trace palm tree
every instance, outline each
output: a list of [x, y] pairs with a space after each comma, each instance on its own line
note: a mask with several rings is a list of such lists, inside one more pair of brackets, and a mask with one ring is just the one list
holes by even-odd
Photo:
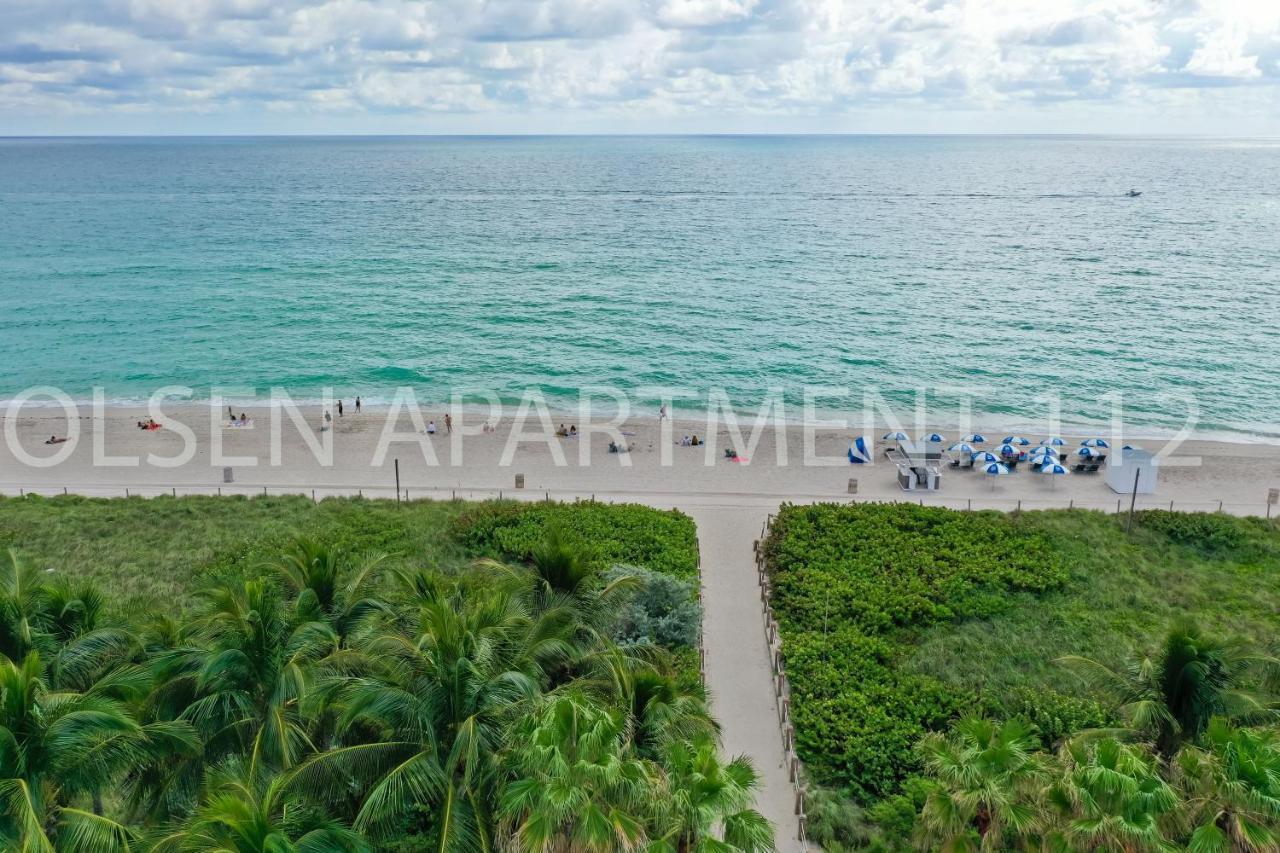
[[35, 569], [24, 563], [14, 549], [7, 549], [0, 563], [0, 653], [12, 661], [22, 660], [28, 652], [36, 648], [39, 636], [42, 612], [40, 598], [43, 589]]
[[1048, 771], [1043, 757], [1036, 752], [1040, 743], [1033, 729], [1017, 719], [1000, 724], [981, 718], [967, 718], [957, 723], [949, 735], [927, 734], [918, 748], [931, 785], [917, 824], [919, 840], [930, 848], [948, 851], [999, 850], [1007, 843], [1031, 837], [1043, 825], [1038, 796]]
[[1045, 848], [1057, 851], [1087, 850], [1102, 853], [1136, 853], [1174, 849], [1161, 824], [1170, 821], [1179, 803], [1176, 791], [1161, 777], [1159, 761], [1144, 746], [1122, 742], [1112, 737], [1069, 741], [1061, 753], [1062, 776], [1048, 791], [1047, 798], [1059, 821], [1046, 838]]
[[287, 777], [262, 771], [254, 772], [241, 762], [233, 758], [225, 765], [211, 772], [202, 804], [187, 821], [157, 838], [150, 849], [152, 853], [201, 853], [214, 850], [229, 853], [363, 853], [371, 848], [360, 835], [297, 799], [287, 791]]
[[[740, 755], [726, 764], [721, 761], [715, 741], [703, 733], [690, 741], [675, 741], [668, 744], [661, 765], [666, 774], [664, 791], [658, 801], [661, 805], [659, 823], [664, 829], [651, 850], [678, 853], [715, 850], [730, 853], [755, 853], [774, 850], [773, 827], [763, 816], [752, 808], [758, 777], [748, 758]], [[716, 838], [717, 831], [723, 834], [723, 840]]]
[[[1214, 716], [1248, 719], [1270, 715], [1268, 699], [1253, 689], [1259, 682], [1255, 676], [1261, 664], [1275, 664], [1274, 660], [1253, 652], [1237, 642], [1226, 642], [1204, 635], [1193, 622], [1182, 622], [1172, 627], [1158, 656], [1133, 661], [1117, 672], [1093, 660], [1073, 655], [1060, 659], [1094, 688], [1111, 696], [1133, 735], [1152, 738], [1160, 755], [1169, 760], [1184, 743], [1196, 741]], [[1113, 736], [1120, 732], [1099, 732]]]
[[515, 777], [502, 792], [499, 813], [504, 831], [520, 849], [540, 853], [547, 851], [582, 851], [586, 853], [636, 849], [645, 839], [644, 812], [657, 801], [659, 790], [656, 769], [649, 763], [627, 754], [624, 722], [621, 714], [598, 704], [576, 690], [549, 698], [536, 712], [523, 719], [511, 739], [508, 767]]
[[386, 555], [376, 555], [358, 562], [339, 549], [312, 539], [300, 538], [267, 567], [280, 577], [297, 597], [296, 607], [300, 621], [322, 621], [328, 624], [339, 638], [346, 638], [362, 620], [375, 613], [387, 613], [387, 606], [373, 595], [372, 590], [378, 579], [378, 572], [386, 559]]
[[629, 730], [632, 743], [641, 756], [653, 760], [661, 759], [667, 745], [700, 737], [713, 738], [717, 731], [717, 726], [710, 714], [702, 691], [683, 688], [675, 677], [648, 667], [629, 673], [624, 683], [623, 701], [629, 717]]
[[49, 691], [44, 683], [39, 653], [30, 652], [20, 665], [0, 657], [0, 836], [7, 848], [34, 851], [126, 851], [136, 839], [135, 831], [103, 815], [77, 807], [76, 802], [87, 796], [94, 797], [133, 767], [142, 766], [162, 755], [195, 752], [199, 744], [189, 727], [181, 723], [138, 724], [120, 701], [92, 690], [82, 693]]
[[1209, 723], [1201, 746], [1186, 746], [1177, 757], [1174, 768], [1185, 798], [1183, 810], [1187, 827], [1190, 831], [1189, 849], [1195, 852], [1247, 853], [1280, 850], [1280, 738], [1275, 731], [1239, 729], [1219, 717]]
[[285, 603], [268, 581], [258, 579], [214, 587], [201, 593], [205, 610], [183, 636], [185, 644], [159, 655], [156, 664], [157, 687], [147, 706], [160, 718], [188, 720], [201, 733], [210, 761], [229, 755], [249, 754], [254, 773], [260, 764], [278, 769], [290, 768], [313, 750], [301, 709], [314, 679], [313, 664], [335, 649], [338, 640], [326, 623], [292, 621]]
[[426, 809], [438, 849], [492, 849], [492, 811], [503, 770], [498, 758], [512, 721], [537, 697], [546, 678], [542, 663], [572, 655], [572, 648], [557, 633], [540, 631], [519, 598], [502, 589], [463, 594], [458, 588], [447, 594], [437, 585], [419, 585], [422, 595], [417, 633], [388, 632], [371, 639], [364, 648], [368, 659], [381, 668], [370, 675], [349, 678], [340, 694], [339, 743], [307, 761], [293, 777], [298, 789], [332, 801], [348, 801], [353, 791], [361, 794], [353, 825], [356, 830], [383, 837]]

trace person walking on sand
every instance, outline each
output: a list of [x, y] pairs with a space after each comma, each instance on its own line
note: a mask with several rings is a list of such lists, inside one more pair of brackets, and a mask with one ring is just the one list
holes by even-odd
[[667, 415], [667, 410], [665, 404], [660, 407], [659, 414], [659, 420], [660, 422], [666, 419]]
[[358, 395], [355, 400], [355, 410], [356, 414], [360, 414], [362, 405], [361, 403], [361, 399]]
[[444, 422], [447, 434], [451, 434], [452, 430], [452, 419], [450, 413], [446, 413], [444, 417]]
[[343, 417], [344, 409], [342, 400], [337, 400], [337, 407], [338, 417]]

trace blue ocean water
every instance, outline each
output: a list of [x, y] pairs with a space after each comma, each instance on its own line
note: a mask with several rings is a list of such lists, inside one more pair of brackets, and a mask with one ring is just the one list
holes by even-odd
[[1045, 414], [1045, 394], [1060, 395], [1065, 422], [1100, 423], [1112, 414], [1107, 392], [1121, 392], [1130, 425], [1177, 428], [1187, 408], [1162, 392], [1195, 397], [1201, 430], [1280, 436], [1280, 141], [1106, 138], [841, 137], [487, 138], [0, 139], [0, 400], [32, 385], [54, 383], [80, 399], [102, 385], [111, 399], [137, 399], [163, 385], [284, 387], [296, 397], [315, 396], [324, 385], [374, 401], [410, 384], [422, 399], [446, 399], [452, 387], [491, 388], [510, 399], [536, 384], [555, 402], [572, 400], [583, 385], [725, 387], [736, 405], [752, 408], [770, 388], [782, 388], [794, 408], [805, 384], [876, 388], [909, 411], [920, 385], [945, 402], [958, 388], [972, 394], [975, 417], [1020, 423]]

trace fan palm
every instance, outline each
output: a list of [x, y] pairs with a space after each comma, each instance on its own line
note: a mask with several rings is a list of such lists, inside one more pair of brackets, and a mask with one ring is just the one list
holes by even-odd
[[925, 736], [919, 747], [926, 775], [932, 783], [919, 818], [917, 829], [920, 841], [930, 848], [948, 851], [1002, 850], [1004, 843], [1032, 836], [1043, 823], [1037, 795], [1046, 779], [1046, 764], [1037, 752], [1038, 740], [1033, 729], [1017, 719], [1000, 724], [981, 718], [967, 718], [956, 724], [949, 736], [936, 733]]
[[1175, 761], [1176, 777], [1184, 791], [1185, 801], [1183, 810], [1190, 835], [1188, 848], [1195, 853], [1246, 853], [1280, 850], [1280, 740], [1274, 731], [1257, 731], [1235, 728], [1225, 720], [1218, 718], [1210, 722], [1200, 745], [1185, 747]]
[[1060, 820], [1046, 838], [1046, 848], [1063, 851], [1089, 850], [1104, 853], [1132, 853], [1173, 850], [1161, 824], [1169, 820], [1178, 805], [1177, 793], [1159, 774], [1159, 760], [1141, 745], [1125, 743], [1110, 736], [1094, 740], [1069, 741], [1061, 754], [1062, 776], [1048, 791], [1047, 800]]
[[620, 713], [602, 706], [575, 690], [548, 699], [543, 706], [523, 720], [512, 737], [512, 748], [507, 760], [515, 777], [502, 792], [499, 813], [504, 830], [523, 851], [582, 851], [588, 853], [634, 849], [645, 840], [644, 812], [656, 802], [658, 794], [656, 771], [649, 763], [627, 754], [624, 722]]
[[98, 793], [133, 767], [142, 766], [162, 755], [196, 751], [199, 744], [189, 727], [181, 723], [138, 724], [119, 701], [91, 690], [83, 693], [49, 691], [43, 679], [39, 653], [31, 652], [20, 665], [0, 657], [0, 835], [7, 849], [34, 851], [102, 851], [127, 850], [136, 839], [134, 831], [108, 817], [76, 807], [77, 800]]
[[752, 808], [758, 777], [748, 758], [740, 756], [726, 763], [721, 761], [715, 741], [704, 733], [689, 741], [673, 741], [667, 745], [662, 763], [666, 776], [658, 822], [664, 829], [651, 850], [678, 853], [713, 850], [729, 852], [754, 853], [774, 850], [773, 827], [763, 816]]
[[202, 804], [186, 822], [159, 837], [150, 848], [152, 853], [200, 853], [217, 850], [221, 853], [362, 853], [370, 849], [368, 843], [357, 833], [299, 801], [288, 792], [285, 777], [281, 775], [250, 771], [246, 765], [234, 759], [210, 774]]
[[1204, 635], [1194, 623], [1182, 622], [1170, 629], [1158, 657], [1134, 660], [1117, 672], [1087, 658], [1071, 656], [1060, 659], [1092, 687], [1112, 696], [1120, 715], [1126, 720], [1133, 734], [1153, 739], [1160, 755], [1170, 759], [1183, 743], [1196, 741], [1214, 716], [1248, 719], [1269, 715], [1267, 698], [1253, 688], [1260, 682], [1253, 676], [1260, 665], [1274, 663], [1272, 659], [1255, 653], [1236, 642], [1226, 642]]

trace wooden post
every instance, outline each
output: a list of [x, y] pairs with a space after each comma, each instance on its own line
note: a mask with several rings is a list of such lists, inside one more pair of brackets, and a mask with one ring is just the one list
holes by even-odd
[[1136, 495], [1141, 471], [1140, 467], [1135, 473], [1133, 488], [1131, 496], [1131, 505], [1126, 526], [1126, 532], [1131, 531], [1136, 503]]
[[394, 461], [395, 469], [396, 495], [396, 499], [399, 504], [400, 500], [400, 477], [398, 459], [397, 457]]
[[172, 490], [172, 495], [175, 499], [176, 497], [176, 487], [173, 487]]

